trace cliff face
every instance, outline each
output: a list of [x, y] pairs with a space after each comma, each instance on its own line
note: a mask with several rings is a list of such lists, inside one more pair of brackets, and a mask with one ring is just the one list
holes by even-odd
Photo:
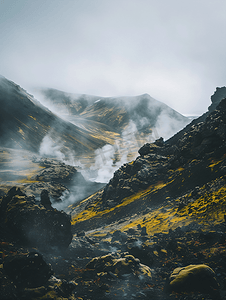
[[204, 122], [209, 115], [211, 113], [214, 111], [221, 101], [223, 99], [226, 97], [226, 87], [220, 87], [222, 88], [217, 87], [215, 92], [214, 93], [211, 97], [211, 105], [208, 107], [208, 111], [201, 116], [195, 119], [184, 128], [177, 133], [173, 136], [167, 141], [168, 144], [172, 144], [176, 143], [178, 139], [182, 137], [182, 136], [185, 132], [189, 132], [192, 126], [197, 124], [201, 122]]

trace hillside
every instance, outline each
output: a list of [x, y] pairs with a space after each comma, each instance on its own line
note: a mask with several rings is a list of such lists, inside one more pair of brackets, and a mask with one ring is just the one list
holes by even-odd
[[[18, 160], [17, 151], [10, 149], [1, 149], [2, 158], [1, 163], [7, 165], [12, 159], [12, 171], [15, 167], [15, 173], [6, 170], [6, 179], [16, 181], [30, 180], [31, 185], [23, 185], [11, 188], [8, 192], [4, 191], [0, 200], [0, 294], [3, 300], [18, 299], [34, 299], [106, 300], [110, 299], [201, 300], [223, 300], [226, 296], [226, 197], [226, 98], [221, 100], [222, 89], [218, 89], [211, 99], [213, 103], [206, 114], [165, 142], [161, 137], [152, 143], [146, 143], [140, 148], [136, 159], [121, 166], [106, 185], [85, 199], [67, 206], [66, 213], [52, 208], [49, 196], [57, 197], [67, 190], [68, 185], [72, 186], [72, 196], [76, 197], [82, 181], [87, 184], [75, 168], [53, 159], [37, 157], [32, 157], [30, 152], [21, 152]], [[20, 161], [27, 165], [27, 173], [20, 172]]]
[[[59, 116], [86, 131], [92, 136], [106, 141], [106, 145], [86, 157], [79, 157], [83, 169], [87, 178], [99, 182], [107, 182], [113, 174], [122, 164], [130, 161], [136, 157], [138, 149], [145, 143], [153, 141], [161, 136], [165, 139], [170, 137], [190, 122], [190, 119], [183, 116], [163, 103], [156, 100], [147, 94], [131, 97], [100, 97], [81, 94], [72, 94], [52, 89], [37, 89], [35, 92], [36, 97], [45, 105]], [[69, 156], [73, 157], [73, 153]]]
[[77, 126], [60, 118], [38, 102], [34, 97], [29, 94], [19, 86], [3, 77], [0, 77], [0, 103], [1, 107], [0, 114], [0, 140], [1, 146], [18, 149], [24, 149], [34, 152], [38, 152], [44, 138], [48, 136], [48, 141], [53, 148], [58, 146], [63, 155], [67, 155], [74, 152], [79, 154], [89, 153], [107, 143], [113, 143], [116, 136], [116, 133], [109, 133], [107, 137], [105, 131], [102, 137], [101, 132], [96, 136]]
[[[43, 105], [33, 96], [18, 85], [0, 76], [0, 141], [1, 145], [0, 158], [0, 175], [1, 181], [0, 190], [3, 195], [11, 187], [15, 185], [35, 196], [39, 196], [42, 188], [48, 188], [53, 201], [62, 199], [80, 200], [89, 195], [103, 185], [89, 182], [90, 177], [93, 181], [106, 183], [113, 173], [121, 164], [130, 160], [137, 154], [137, 149], [153, 134], [152, 129], [158, 118], [160, 107], [167, 108], [170, 117], [175, 115], [175, 119], [182, 121], [181, 125], [187, 123], [187, 119], [147, 95], [131, 98], [127, 97], [118, 99], [112, 98], [101, 100], [96, 96], [70, 94], [51, 89], [43, 91], [52, 106], [63, 112], [63, 119], [58, 115]], [[67, 166], [62, 164], [63, 161], [69, 163], [81, 171], [85, 170], [86, 178], [80, 183], [80, 187], [76, 197], [70, 195], [73, 189], [72, 182], [66, 184], [55, 182], [56, 175], [52, 174], [53, 178], [52, 183], [50, 178], [45, 182], [46, 178], [37, 180], [37, 176], [44, 170], [41, 156], [59, 160], [59, 162], [54, 161], [53, 166], [57, 165], [66, 172]], [[148, 106], [152, 106], [152, 114], [147, 115]], [[77, 181], [75, 185], [77, 190], [79, 185]], [[144, 125], [147, 120], [149, 125]], [[143, 128], [139, 125], [143, 123]]]
[[[122, 224], [122, 216], [142, 213], [150, 206], [160, 205], [168, 203], [169, 208], [172, 200], [174, 209], [177, 203], [181, 205], [181, 211], [191, 211], [185, 215], [187, 220], [191, 217], [190, 221], [186, 220], [186, 224], [193, 221], [195, 212], [193, 194], [200, 195], [198, 199], [203, 197], [203, 189], [205, 192], [206, 186], [211, 186], [218, 182], [224, 183], [225, 147], [225, 135], [226, 129], [225, 120], [225, 109], [226, 101], [222, 100], [215, 110], [207, 117], [205, 121], [192, 126], [189, 131], [185, 132], [173, 145], [160, 139], [151, 144], [145, 144], [139, 151], [140, 156], [130, 163], [124, 165], [114, 173], [114, 176], [102, 191], [95, 195], [85, 200], [86, 204], [88, 208], [86, 213], [82, 210], [85, 217], [81, 218], [81, 224], [84, 229], [86, 225], [88, 230], [95, 225], [101, 215], [101, 222], [107, 224], [118, 220]], [[80, 227], [80, 219], [79, 215], [75, 214], [74, 221], [76, 227]], [[176, 221], [176, 226], [183, 225], [183, 218]], [[222, 210], [217, 221], [223, 220], [224, 211]], [[165, 216], [169, 215], [172, 223], [173, 222], [172, 213], [167, 212]], [[84, 206], [84, 202], [75, 207], [75, 211], [79, 210], [80, 205]], [[93, 204], [89, 208], [89, 203]]]
[[[156, 100], [147, 94], [131, 97], [102, 97], [86, 95], [73, 94], [67, 93], [53, 89], [40, 89], [38, 93], [44, 97], [43, 101], [48, 106], [60, 113], [67, 119], [73, 120], [73, 117], [78, 116], [89, 123], [88, 121], [94, 121], [103, 125], [104, 123], [111, 130], [122, 134], [128, 125], [132, 122], [134, 126], [133, 130], [137, 131], [138, 135], [144, 134], [146, 137], [151, 134], [156, 138], [153, 128], [160, 130], [160, 136], [161, 134], [162, 118], [165, 118], [165, 122], [170, 129], [168, 132], [169, 136], [163, 136], [166, 140], [171, 135], [175, 134], [179, 130], [189, 123], [189, 119], [183, 116], [168, 106], [161, 102]], [[76, 123], [76, 118], [74, 120]]]
[[[84, 200], [69, 206], [67, 210], [71, 217], [62, 212], [52, 209], [47, 196], [38, 199], [27, 195], [17, 188], [13, 188], [1, 199], [0, 214], [0, 243], [1, 247], [0, 268], [0, 278], [2, 283], [0, 290], [3, 299], [72, 299], [122, 299], [191, 300], [223, 300], [226, 296], [226, 204], [225, 200], [226, 184], [226, 99], [218, 100], [215, 108], [208, 112], [202, 121], [189, 126], [166, 142], [161, 138], [152, 143], [147, 143], [139, 149], [139, 155], [135, 160], [120, 167], [106, 186]], [[48, 165], [54, 164], [47, 161]]]
[[[169, 263], [172, 259], [168, 246], [164, 245], [170, 242], [173, 237], [177, 240], [174, 246], [177, 253], [177, 263], [181, 266], [191, 263], [205, 263], [220, 270], [219, 279], [223, 280], [225, 272], [225, 266], [220, 267], [218, 263], [219, 255], [226, 253], [225, 242], [225, 220], [226, 210], [225, 195], [226, 187], [225, 178], [226, 124], [226, 98], [218, 104], [217, 108], [207, 115], [204, 122], [200, 122], [188, 128], [182, 135], [177, 135], [176, 143], [164, 143], [161, 139], [151, 144], [146, 144], [139, 149], [139, 155], [136, 160], [122, 166], [114, 175], [105, 188], [77, 205], [71, 206], [73, 230], [75, 232], [84, 230], [89, 238], [101, 241], [110, 247], [114, 247], [119, 251], [128, 251], [149, 266], [155, 266], [154, 260], [163, 260], [164, 255]], [[192, 244], [191, 237], [196, 239], [197, 248], [200, 253], [197, 260], [194, 256], [183, 256], [183, 251]], [[139, 234], [138, 229], [142, 230], [145, 237], [144, 241]], [[129, 244], [129, 233], [133, 236], [138, 234]], [[159, 242], [160, 243], [165, 254], [160, 254]], [[163, 271], [168, 273], [171, 262]], [[219, 299], [220, 296], [212, 295], [210, 299]], [[211, 253], [209, 249], [214, 244], [215, 250]], [[209, 238], [209, 246], [204, 244], [212, 233]], [[118, 232], [117, 238], [113, 238], [116, 231]], [[198, 299], [191, 295], [189, 299]], [[125, 247], [120, 242], [127, 243]]]

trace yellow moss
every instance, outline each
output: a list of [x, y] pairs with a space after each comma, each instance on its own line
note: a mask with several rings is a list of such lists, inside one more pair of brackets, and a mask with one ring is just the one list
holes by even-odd
[[[98, 211], [97, 208], [101, 203], [100, 201], [95, 203], [91, 207], [84, 211], [72, 217], [72, 224], [90, 219], [94, 217], [98, 217], [99, 218], [106, 214], [107, 214], [121, 207], [126, 206], [136, 200], [160, 189], [167, 185], [161, 182], [159, 183], [151, 186], [147, 189], [136, 194], [132, 196], [125, 198], [123, 202], [119, 204], [112, 208], [106, 209], [102, 211]], [[81, 202], [82, 203], [89, 200], [88, 199], [93, 196], [90, 196], [90, 197]]]
[[[169, 229], [175, 229], [180, 226], [185, 226], [195, 221], [199, 224], [201, 224], [207, 227], [211, 225], [221, 223], [224, 219], [226, 203], [226, 197], [223, 196], [226, 194], [226, 186], [223, 186], [218, 190], [202, 196], [192, 203], [189, 204], [179, 211], [175, 204], [171, 209], [170, 207], [164, 212], [161, 211], [162, 207], [153, 210], [149, 213], [145, 215], [145, 221], [143, 221], [144, 215], [142, 217], [138, 218], [132, 222], [125, 225], [120, 229], [123, 231], [129, 228], [137, 226], [139, 224], [142, 226], [146, 226], [147, 232], [149, 234], [159, 233], [161, 232], [165, 233], [169, 231]], [[167, 208], [166, 206], [163, 208]]]
[[[180, 202], [180, 198], [171, 204], [163, 204], [157, 207], [153, 207], [147, 214], [141, 216], [139, 215], [135, 215], [120, 224], [117, 224], [117, 229], [124, 231], [128, 230], [130, 228], [136, 228], [138, 224], [142, 227], [145, 226], [148, 235], [152, 235], [156, 233], [167, 233], [170, 229], [174, 230], [178, 227], [187, 226], [193, 222], [197, 222], [197, 224], [201, 224], [204, 228], [208, 229], [210, 225], [215, 225], [224, 221], [224, 216], [226, 213], [226, 185], [225, 185], [215, 191], [211, 191], [203, 195], [202, 195], [193, 202], [189, 203], [183, 208], [179, 210], [176, 203]], [[100, 200], [86, 209], [72, 217], [72, 224], [88, 220], [95, 218], [108, 217], [108, 214], [117, 214], [121, 208], [126, 206], [135, 201], [147, 198], [150, 199], [150, 206], [151, 204], [151, 200], [154, 194], [172, 182], [165, 183], [160, 182], [151, 186], [145, 190], [129, 197], [125, 198], [123, 202], [111, 208], [100, 211], [103, 204]], [[101, 230], [95, 230], [91, 233], [92, 235], [105, 236], [108, 232], [113, 233], [116, 229], [116, 227], [110, 225]], [[192, 198], [191, 193], [186, 195], [187, 199]], [[80, 203], [83, 204], [88, 203], [89, 198]], [[204, 192], [205, 188], [205, 185], [199, 189]]]
[[53, 291], [50, 291], [43, 296], [42, 297], [34, 298], [33, 299], [43, 300], [47, 299], [46, 300], [48, 299], [61, 300], [66, 299], [67, 298], [59, 297], [56, 292], [52, 290]]
[[176, 170], [180, 172], [184, 170], [184, 168], [182, 167], [180, 167]]
[[223, 161], [221, 160], [217, 160], [219, 161], [211, 161], [213, 162], [209, 165], [209, 169], [210, 167], [212, 172], [214, 168], [214, 167]]
[[25, 134], [23, 130], [19, 127], [18, 130], [19, 133], [24, 137]]
[[167, 254], [167, 250], [163, 249], [160, 250], [160, 251], [165, 254]]
[[198, 280], [204, 276], [207, 277], [211, 278], [211, 280], [212, 286], [216, 288], [218, 286], [215, 276], [214, 278], [215, 273], [214, 272], [209, 266], [202, 264], [198, 265], [191, 265], [184, 267], [180, 268], [176, 268], [173, 272], [170, 277], [171, 280], [170, 285], [173, 289], [182, 286], [188, 282], [191, 278], [191, 276], [197, 280]]
[[161, 206], [160, 208], [154, 209], [149, 213], [145, 215], [145, 221], [143, 221], [144, 216], [143, 216], [128, 224], [123, 226], [121, 229], [123, 231], [136, 226], [139, 224], [142, 226], [146, 226], [147, 234], [149, 234], [154, 235], [152, 234], [163, 232], [161, 233], [166, 233], [171, 229], [169, 228], [174, 229], [180, 226], [188, 225], [189, 221], [190, 220], [186, 220], [186, 217], [179, 217], [176, 215], [177, 211], [177, 209], [173, 208], [168, 209], [165, 213], [161, 212], [162, 208]]
[[143, 276], [144, 275], [145, 275], [149, 277], [152, 277], [151, 271], [149, 267], [145, 265], [141, 264], [139, 265], [141, 265], [140, 270]]
[[36, 118], [30, 115], [28, 116], [34, 120], [36, 120]]

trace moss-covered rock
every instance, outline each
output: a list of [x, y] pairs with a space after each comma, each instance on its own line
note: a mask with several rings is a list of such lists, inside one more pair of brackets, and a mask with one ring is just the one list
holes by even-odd
[[124, 275], [132, 274], [137, 277], [142, 276], [144, 276], [151, 280], [151, 271], [149, 267], [140, 263], [140, 260], [131, 255], [127, 254], [129, 253], [125, 253], [120, 256], [121, 255], [116, 255], [110, 254], [103, 256], [93, 258], [86, 266], [86, 268], [91, 269], [95, 269], [96, 273], [103, 272], [109, 272], [113, 273], [116, 277], [120, 278]]
[[218, 284], [215, 276], [215, 272], [208, 266], [204, 264], [200, 264], [196, 265], [189, 265], [185, 267], [181, 267], [174, 269], [174, 270], [170, 276], [169, 281], [170, 279], [169, 286], [169, 290], [174, 291], [193, 291], [210, 292], [211, 290], [218, 289], [219, 285]]

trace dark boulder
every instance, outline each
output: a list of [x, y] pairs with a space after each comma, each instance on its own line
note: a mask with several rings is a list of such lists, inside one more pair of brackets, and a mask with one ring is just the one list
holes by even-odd
[[93, 258], [86, 266], [87, 269], [94, 269], [96, 273], [103, 272], [107, 272], [112, 274], [116, 277], [121, 278], [123, 278], [123, 275], [130, 274], [134, 275], [137, 279], [144, 278], [147, 280], [151, 280], [151, 269], [147, 266], [144, 265], [140, 263], [140, 260], [131, 255], [129, 255], [127, 251], [126, 253], [121, 253], [121, 255], [117, 254], [110, 254], [103, 256]]
[[18, 288], [34, 288], [47, 284], [48, 280], [52, 274], [52, 270], [50, 265], [45, 262], [40, 254], [36, 252], [30, 252], [32, 253], [19, 254], [11, 257], [7, 257], [5, 261], [3, 266], [5, 272]]
[[52, 209], [52, 207], [48, 191], [44, 189], [45, 190], [42, 190], [41, 194], [40, 198], [41, 196], [41, 204], [47, 209]]
[[27, 243], [35, 246], [47, 248], [52, 247], [67, 248], [72, 239], [70, 216], [63, 212], [55, 209], [47, 209], [42, 205], [37, 205], [35, 199], [32, 197], [28, 197], [18, 188], [13, 187], [3, 199], [1, 205], [1, 217], [2, 227], [10, 231], [19, 242]]
[[189, 265], [185, 267], [179, 267], [173, 270], [172, 274], [170, 275], [169, 282], [166, 283], [165, 289], [171, 292], [173, 291], [178, 292], [192, 292], [197, 291], [201, 292], [208, 293], [215, 296], [214, 300], [215, 299], [220, 299], [218, 296], [218, 291], [219, 285], [216, 279], [215, 273], [209, 266], [202, 264], [196, 265]]

